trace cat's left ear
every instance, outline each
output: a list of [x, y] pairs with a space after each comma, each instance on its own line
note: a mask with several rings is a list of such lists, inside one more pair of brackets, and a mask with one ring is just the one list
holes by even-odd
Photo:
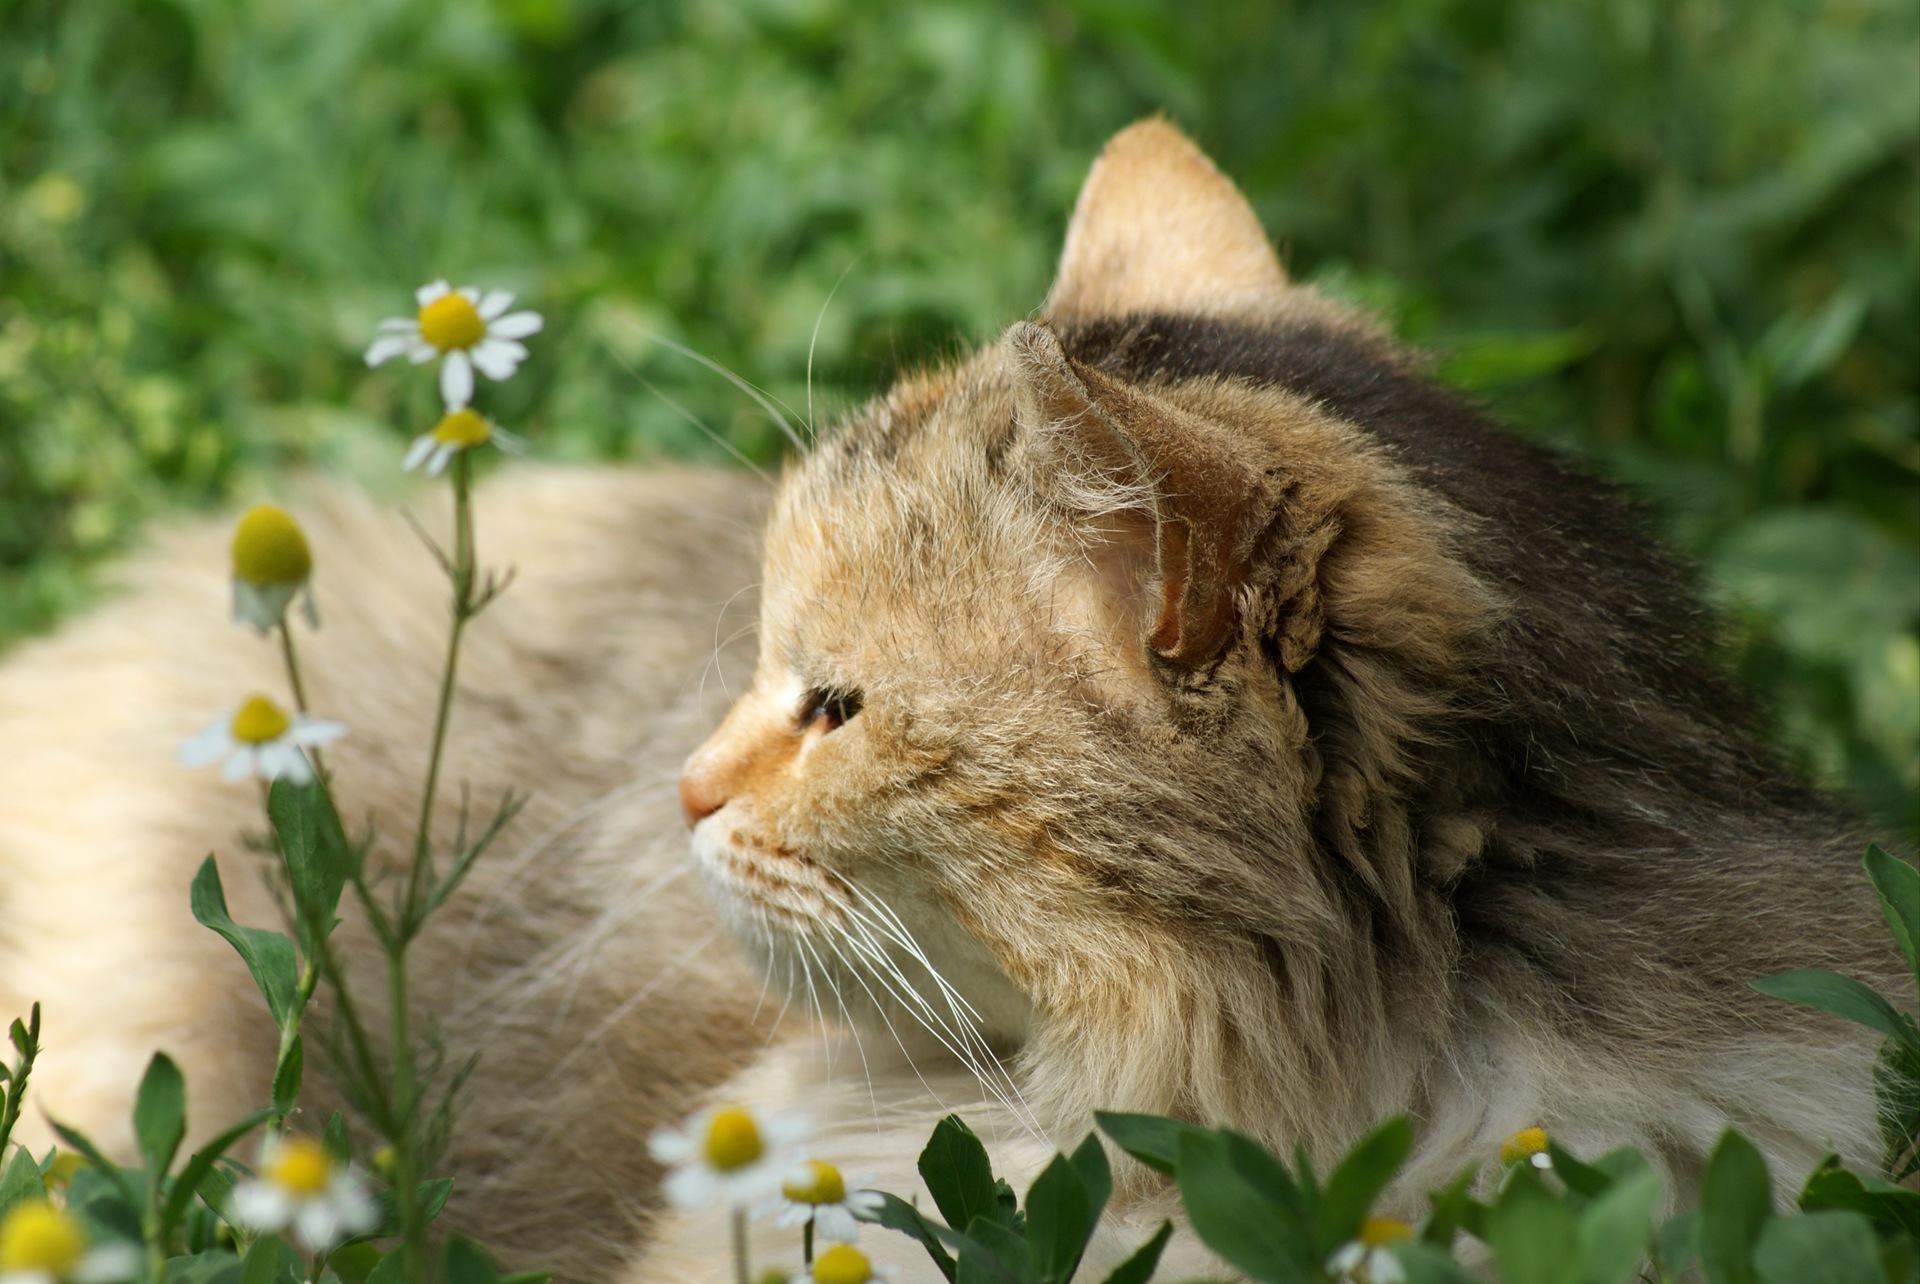
[[1234, 186], [1191, 141], [1166, 120], [1154, 118], [1134, 124], [1111, 139], [1093, 165], [1072, 214], [1056, 282], [1044, 307], [1051, 319], [1069, 321], [1152, 312], [1231, 316], [1270, 311], [1288, 288], [1284, 271], [1252, 208]]
[[1146, 643], [1161, 660], [1181, 669], [1200, 669], [1219, 657], [1237, 633], [1240, 590], [1247, 584], [1262, 537], [1279, 516], [1282, 494], [1250, 444], [1218, 425], [1155, 400], [1067, 357], [1048, 326], [1019, 322], [1005, 337], [1005, 353], [1014, 382], [1018, 420], [1036, 433], [1036, 448], [1051, 478], [1049, 484], [1068, 506], [1100, 515], [1109, 530], [1144, 554], [1151, 569]]

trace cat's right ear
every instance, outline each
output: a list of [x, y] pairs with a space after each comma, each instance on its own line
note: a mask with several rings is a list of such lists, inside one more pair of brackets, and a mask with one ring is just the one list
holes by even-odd
[[1004, 350], [1014, 384], [1017, 420], [1030, 437], [1030, 456], [1055, 500], [1096, 520], [1105, 537], [1150, 567], [1145, 641], [1159, 660], [1177, 668], [1200, 669], [1222, 655], [1238, 627], [1236, 599], [1245, 584], [1260, 537], [1275, 517], [1277, 501], [1248, 445], [1213, 423], [1186, 414], [1068, 359], [1048, 326], [1019, 322], [1006, 335]]

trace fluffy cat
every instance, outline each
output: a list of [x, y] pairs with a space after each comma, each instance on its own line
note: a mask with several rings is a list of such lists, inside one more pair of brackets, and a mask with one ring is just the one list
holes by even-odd
[[[1606, 490], [1496, 430], [1365, 319], [1289, 282], [1247, 203], [1177, 130], [1149, 120], [1112, 140], [1082, 190], [1046, 308], [954, 368], [909, 376], [789, 464], [766, 517], [757, 648], [712, 618], [754, 580], [749, 531], [763, 500], [747, 479], [522, 473], [483, 496], [488, 560], [517, 563], [521, 581], [476, 636], [453, 778], [531, 784], [540, 802], [427, 969], [452, 1047], [482, 1046], [454, 1216], [568, 1278], [607, 1278], [626, 1245], [650, 1235], [628, 1279], [724, 1279], [725, 1233], [716, 1219], [660, 1215], [641, 1138], [742, 1066], [715, 1094], [812, 1113], [822, 1154], [910, 1194], [913, 1157], [942, 1110], [963, 1108], [1018, 1174], [1085, 1132], [1094, 1107], [1177, 1113], [1328, 1157], [1384, 1113], [1409, 1112], [1418, 1138], [1402, 1201], [1535, 1123], [1578, 1152], [1637, 1144], [1684, 1198], [1721, 1129], [1737, 1123], [1791, 1176], [1832, 1148], [1856, 1164], [1875, 1160], [1869, 1037], [1746, 990], [1747, 980], [1791, 966], [1830, 966], [1897, 987], [1845, 810], [1793, 782], [1756, 741], [1677, 570]], [[219, 633], [217, 534], [194, 530], [136, 566], [131, 598], [16, 657], [0, 684], [0, 718], [15, 750], [0, 768], [0, 859], [7, 871], [0, 1001], [48, 1003], [47, 1111], [113, 1133], [147, 1048], [163, 1043], [187, 1059], [203, 1126], [260, 1097], [270, 1056], [236, 965], [185, 919], [184, 884], [206, 841], [248, 823], [253, 796], [155, 770], [199, 718], [273, 672], [266, 650]], [[338, 759], [345, 795], [398, 831], [421, 751], [426, 675], [438, 598], [394, 556], [396, 523], [347, 498], [315, 498], [327, 625], [313, 649], [317, 708], [356, 727]], [[853, 1018], [846, 1034], [782, 1033], [683, 875], [696, 867], [723, 919], [788, 1000]], [[1127, 1251], [1169, 1207], [1166, 1191], [1132, 1169], [1095, 1260]], [[671, 768], [750, 667], [750, 683], [677, 780], [695, 861], [681, 854]], [[870, 1231], [867, 1241], [916, 1280], [931, 1269], [904, 1238]]]

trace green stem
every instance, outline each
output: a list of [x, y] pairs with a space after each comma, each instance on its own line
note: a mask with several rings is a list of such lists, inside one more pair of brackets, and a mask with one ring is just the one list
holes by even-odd
[[[286, 1024], [282, 1029], [275, 1063], [277, 1079], [279, 1067], [284, 1064], [289, 1051], [299, 1032], [306, 1007], [310, 1001], [319, 980], [319, 968], [309, 959], [300, 976], [294, 1003]], [[285, 1114], [276, 1114], [270, 1122], [270, 1129], [276, 1133], [284, 1132]]]
[[402, 939], [389, 952], [389, 967], [395, 1124], [388, 1137], [394, 1153], [394, 1193], [401, 1221], [406, 1280], [412, 1281], [426, 1280], [426, 1221], [419, 1200], [416, 1143], [416, 1109], [413, 1066], [409, 1030], [406, 943]]
[[[310, 713], [310, 707], [290, 627], [284, 615], [278, 627], [282, 653], [297, 711], [304, 714]], [[327, 775], [322, 754], [318, 746], [305, 749], [311, 758], [317, 773], [324, 782]]]
[[804, 1224], [803, 1233], [803, 1264], [806, 1270], [811, 1271], [814, 1258], [815, 1214], [810, 1212]]
[[747, 1217], [745, 1209], [735, 1208], [732, 1213], [732, 1242], [736, 1284], [750, 1284], [747, 1236]]
[[455, 539], [451, 567], [454, 596], [453, 614], [438, 699], [412, 863], [397, 931], [404, 942], [418, 930], [417, 913], [423, 896], [431, 846], [432, 815], [454, 695], [459, 655], [465, 625], [472, 613], [471, 595], [474, 573], [474, 543], [470, 496], [470, 461], [463, 450], [453, 460], [453, 483], [455, 510]]

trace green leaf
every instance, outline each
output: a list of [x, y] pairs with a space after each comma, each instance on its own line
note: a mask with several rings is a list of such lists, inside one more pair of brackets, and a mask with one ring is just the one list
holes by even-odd
[[283, 778], [271, 782], [267, 809], [285, 860], [304, 949], [309, 958], [318, 954], [321, 942], [335, 927], [338, 902], [354, 864], [353, 852], [324, 789], [317, 781], [298, 786]]
[[1428, 1242], [1420, 1241], [1397, 1244], [1391, 1249], [1406, 1271], [1408, 1284], [1480, 1284], [1477, 1280], [1456, 1262], [1450, 1254]]
[[1870, 845], [1862, 861], [1880, 898], [1884, 916], [1916, 980], [1920, 984], [1920, 871], [1891, 855], [1876, 845]]
[[1112, 1194], [1112, 1173], [1104, 1148], [1095, 1134], [1089, 1133], [1069, 1157], [1070, 1162], [1086, 1187], [1096, 1220], [1105, 1207]]
[[227, 940], [243, 959], [262, 994], [277, 1025], [285, 1029], [294, 1006], [298, 984], [298, 970], [293, 941], [281, 932], [240, 926], [230, 918], [217, 865], [210, 855], [202, 864], [191, 885], [190, 904], [195, 919]]
[[1643, 1163], [1637, 1172], [1614, 1181], [1607, 1190], [1595, 1197], [1580, 1214], [1576, 1234], [1580, 1281], [1584, 1284], [1618, 1284], [1635, 1276], [1640, 1265], [1648, 1256], [1654, 1238], [1653, 1213], [1661, 1192], [1658, 1176]]
[[1412, 1147], [1412, 1133], [1406, 1117], [1396, 1115], [1357, 1142], [1329, 1175], [1317, 1212], [1317, 1247], [1324, 1255], [1355, 1237], [1379, 1194], [1399, 1171]]
[[1422, 1242], [1443, 1250], [1449, 1249], [1457, 1233], [1463, 1229], [1478, 1236], [1484, 1229], [1485, 1206], [1472, 1198], [1472, 1188], [1478, 1174], [1477, 1166], [1470, 1166], [1462, 1171], [1446, 1186], [1427, 1195], [1432, 1210], [1421, 1232]]
[[1182, 1132], [1199, 1131], [1189, 1124], [1161, 1116], [1096, 1111], [1094, 1118], [1099, 1127], [1129, 1155], [1164, 1175], [1172, 1176], [1175, 1169], [1177, 1141]]
[[1920, 1034], [1911, 1018], [1899, 1012], [1872, 988], [1852, 978], [1822, 969], [1801, 969], [1781, 973], [1749, 983], [1759, 992], [1814, 1008], [1877, 1030], [1920, 1054]]
[[1575, 1218], [1571, 1210], [1545, 1188], [1532, 1166], [1520, 1165], [1513, 1170], [1488, 1217], [1488, 1238], [1505, 1284], [1559, 1284], [1572, 1278], [1578, 1249]]
[[283, 1284], [291, 1276], [297, 1280], [300, 1276], [300, 1261], [297, 1255], [289, 1251], [280, 1239], [272, 1234], [265, 1234], [254, 1240], [249, 1247], [243, 1263], [240, 1284]]
[[1799, 1217], [1774, 1219], [1761, 1230], [1753, 1258], [1759, 1280], [1766, 1284], [1879, 1284], [1884, 1278], [1881, 1268], [1878, 1243], [1868, 1219], [1851, 1211], [1821, 1210]]
[[1107, 1276], [1103, 1284], [1146, 1284], [1151, 1279], [1173, 1230], [1171, 1222], [1163, 1222], [1158, 1231], [1126, 1260]]
[[943, 1245], [931, 1222], [909, 1203], [889, 1193], [879, 1192], [883, 1201], [880, 1210], [872, 1219], [875, 1224], [908, 1234], [919, 1240], [947, 1280], [955, 1281], [956, 1262]]
[[[161, 1218], [162, 1230], [170, 1233], [184, 1215], [194, 1195], [206, 1185], [216, 1163], [237, 1140], [272, 1117], [271, 1110], [262, 1110], [244, 1118], [219, 1134], [191, 1156], [169, 1193]], [[215, 1181], [215, 1190], [221, 1190], [220, 1179]]]
[[343, 1164], [350, 1162], [352, 1155], [352, 1150], [343, 1113], [337, 1110], [332, 1113], [323, 1129], [322, 1144], [336, 1163]]
[[1920, 1239], [1920, 1193], [1877, 1178], [1865, 1178], [1838, 1166], [1837, 1161], [1830, 1159], [1810, 1176], [1800, 1196], [1799, 1205], [1804, 1212], [1825, 1209], [1846, 1209], [1864, 1214], [1886, 1233], [1903, 1232]]
[[1699, 1209], [1690, 1209], [1667, 1220], [1655, 1233], [1655, 1247], [1665, 1272], [1660, 1279], [1682, 1279], [1698, 1259]]
[[271, 1096], [274, 1111], [283, 1116], [291, 1112], [296, 1104], [302, 1086], [304, 1065], [303, 1041], [301, 1036], [295, 1035], [275, 1071], [272, 1083]]
[[1699, 1231], [1700, 1264], [1710, 1284], [1750, 1284], [1754, 1279], [1752, 1263], [1753, 1247], [1772, 1214], [1771, 1184], [1764, 1158], [1751, 1142], [1731, 1128], [1723, 1135], [1709, 1159], [1702, 1178]]
[[[969, 1280], [970, 1262], [979, 1279], [1004, 1279], [1022, 1284], [1034, 1284], [1036, 1277], [1029, 1244], [1024, 1236], [995, 1218], [977, 1217], [968, 1224], [959, 1255], [959, 1276], [962, 1281]], [[991, 1263], [993, 1270], [984, 1274], [977, 1274], [983, 1258]]]
[[1293, 1211], [1266, 1193], [1236, 1165], [1230, 1153], [1227, 1138], [1220, 1133], [1191, 1129], [1181, 1133], [1176, 1144], [1176, 1170], [1182, 1201], [1196, 1234], [1216, 1253], [1257, 1280], [1275, 1282], [1307, 1281], [1317, 1277], [1318, 1267], [1301, 1225]]
[[[1077, 1163], [1057, 1154], [1030, 1188], [1027, 1201], [1026, 1237], [1036, 1278], [1048, 1284], [1061, 1284], [1070, 1279], [1096, 1226], [1107, 1193], [1104, 1189], [1097, 1204]], [[1077, 1161], [1090, 1145], [1094, 1154], [1100, 1157], [1099, 1177], [1107, 1177], [1098, 1139], [1090, 1134], [1076, 1153]]]
[[[79, 1187], [83, 1174], [111, 1185], [130, 1209], [137, 1210], [142, 1207], [143, 1201], [123, 1170], [111, 1163], [89, 1138], [76, 1130], [56, 1122], [51, 1122], [56, 1134], [72, 1149], [87, 1159], [92, 1167], [90, 1171], [84, 1169], [75, 1174], [75, 1186]], [[70, 1192], [70, 1201], [75, 1197]]]
[[404, 1252], [396, 1249], [381, 1259], [368, 1276], [367, 1284], [408, 1284]]
[[243, 1273], [241, 1260], [229, 1250], [214, 1250], [196, 1255], [171, 1258], [166, 1262], [163, 1277], [164, 1284], [243, 1284]]
[[46, 1187], [41, 1168], [25, 1148], [21, 1147], [16, 1149], [0, 1180], [0, 1219], [17, 1204], [27, 1199], [45, 1199]]
[[918, 1168], [932, 1198], [950, 1228], [964, 1229], [977, 1217], [1000, 1224], [1003, 1220], [990, 1163], [983, 1145], [969, 1127], [954, 1114], [941, 1118], [919, 1158]]
[[550, 1284], [552, 1277], [550, 1272], [536, 1271], [520, 1271], [501, 1275], [500, 1284]]
[[339, 1277], [341, 1284], [366, 1284], [367, 1278], [382, 1260], [382, 1253], [371, 1244], [361, 1241], [348, 1244], [337, 1249], [328, 1256], [326, 1268]]
[[441, 1284], [499, 1284], [499, 1272], [491, 1258], [481, 1247], [465, 1237], [455, 1235], [448, 1238], [440, 1253], [438, 1278]]
[[154, 1053], [138, 1089], [133, 1118], [135, 1133], [150, 1175], [156, 1182], [168, 1172], [185, 1132], [185, 1084], [178, 1067], [163, 1053]]

